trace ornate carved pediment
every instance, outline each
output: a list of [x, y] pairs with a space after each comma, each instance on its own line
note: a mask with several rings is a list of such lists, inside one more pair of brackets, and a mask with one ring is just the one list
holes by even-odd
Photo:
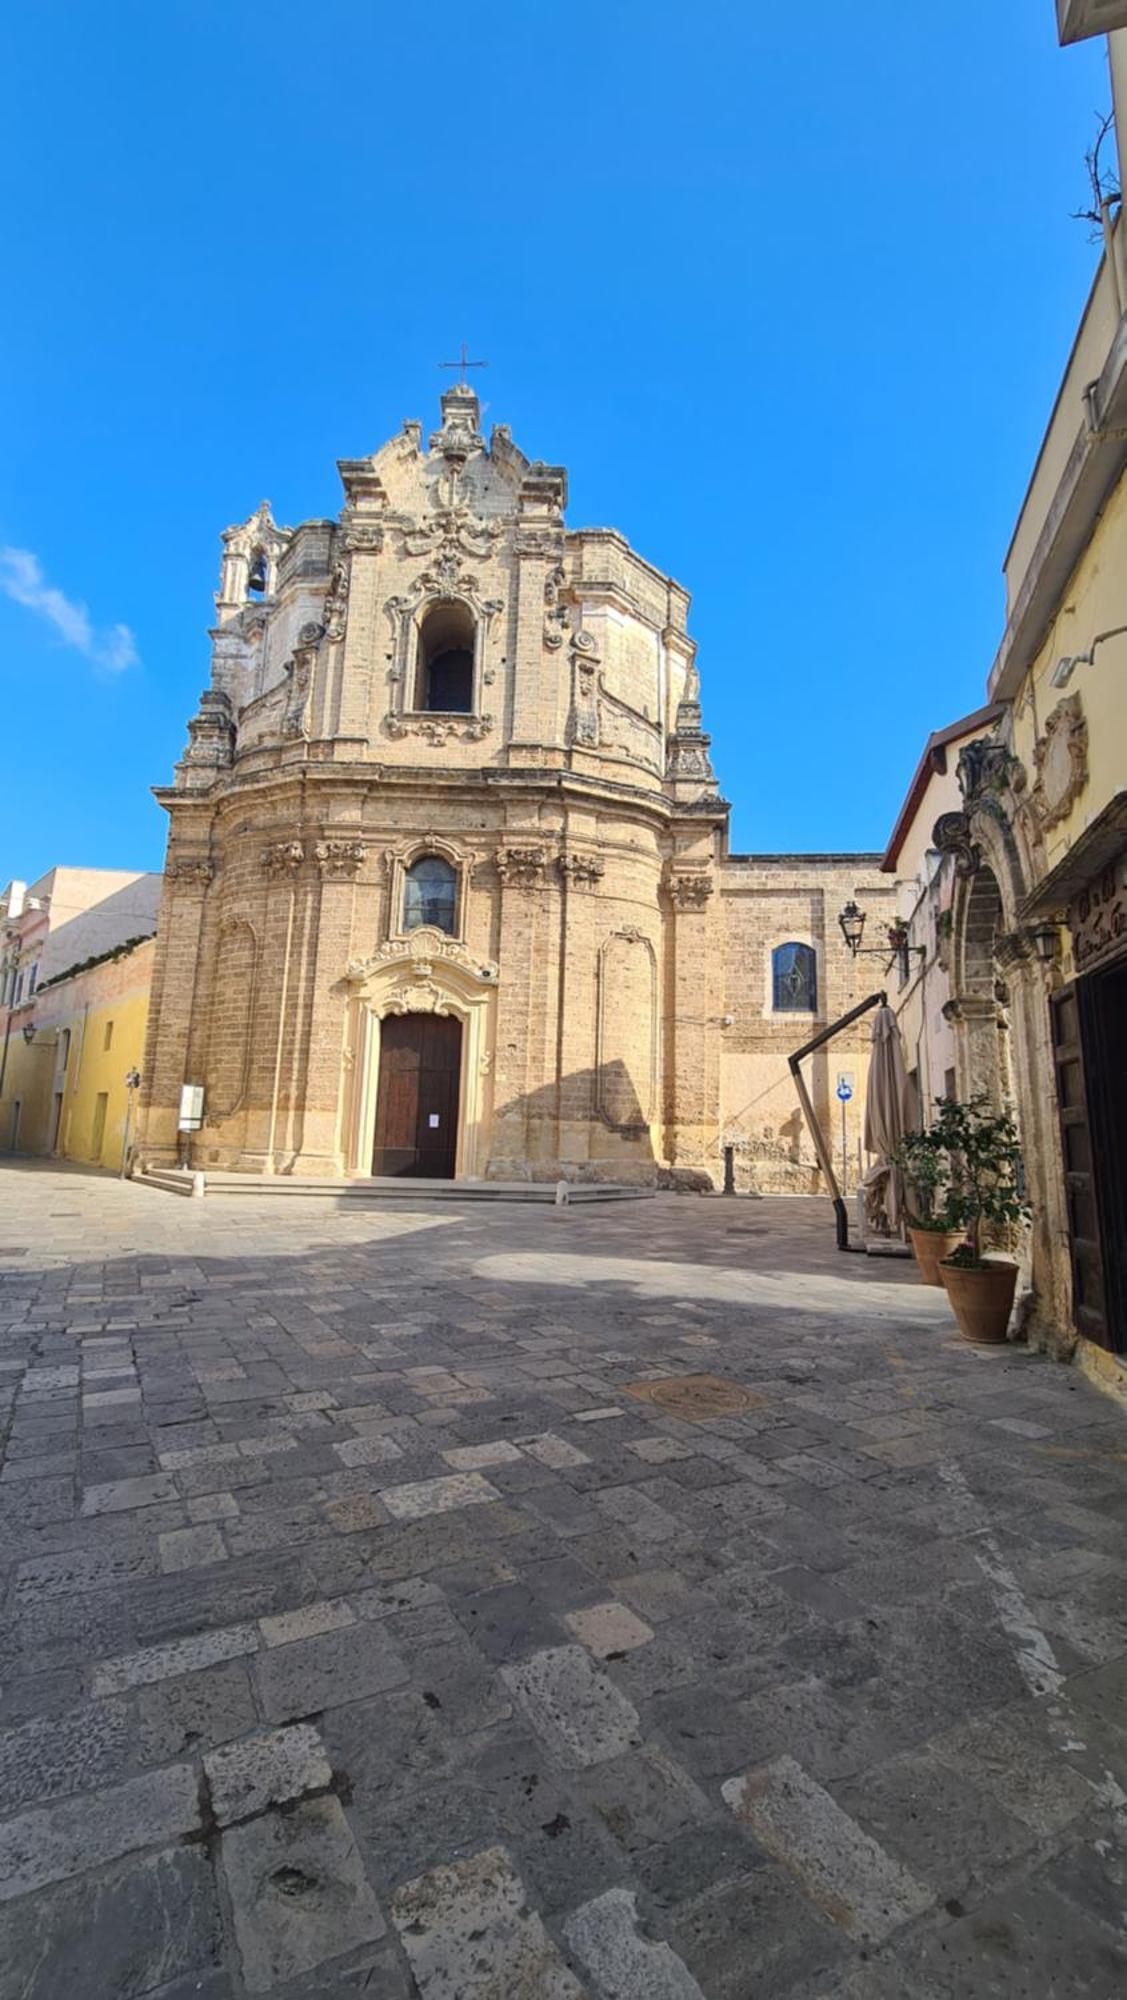
[[936, 851], [953, 856], [956, 875], [962, 879], [970, 879], [981, 865], [981, 850], [972, 838], [969, 818], [965, 812], [950, 812], [940, 816], [934, 824], [932, 842]]
[[412, 1013], [448, 1013], [450, 1009], [447, 999], [431, 979], [423, 977], [412, 982], [406, 981], [394, 988], [386, 1000], [386, 1011], [402, 1014]]
[[1044, 732], [1034, 746], [1033, 759], [1037, 775], [1030, 796], [1030, 804], [1040, 829], [1048, 829], [1064, 818], [1088, 779], [1088, 727], [1078, 692], [1060, 701], [1047, 718]]
[[409, 966], [417, 979], [429, 977], [434, 963], [458, 969], [471, 979], [482, 984], [497, 983], [498, 968], [495, 962], [478, 960], [462, 943], [431, 926], [421, 926], [405, 937], [390, 939], [380, 944], [369, 957], [349, 963], [348, 974], [350, 979], [361, 980], [394, 965]]
[[274, 842], [261, 850], [261, 866], [269, 877], [293, 876], [305, 860], [305, 849], [301, 840], [293, 840]]

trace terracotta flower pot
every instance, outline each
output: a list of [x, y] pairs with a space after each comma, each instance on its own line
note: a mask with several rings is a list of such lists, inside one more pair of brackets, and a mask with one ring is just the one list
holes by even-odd
[[992, 1261], [975, 1268], [941, 1263], [940, 1274], [962, 1334], [969, 1342], [999, 1344], [1005, 1342], [1017, 1279], [1017, 1267], [1015, 1263]]
[[908, 1226], [908, 1233], [922, 1282], [939, 1288], [943, 1283], [939, 1270], [940, 1260], [950, 1255], [964, 1239], [964, 1232], [960, 1230], [950, 1231], [927, 1229]]

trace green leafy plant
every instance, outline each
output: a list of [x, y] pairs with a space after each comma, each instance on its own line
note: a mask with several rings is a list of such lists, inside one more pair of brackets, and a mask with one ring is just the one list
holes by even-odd
[[942, 1208], [947, 1228], [965, 1227], [968, 1241], [950, 1260], [968, 1268], [983, 1263], [981, 1243], [983, 1225], [1010, 1225], [1027, 1220], [1031, 1212], [1025, 1200], [1021, 1153], [1015, 1124], [1007, 1112], [995, 1110], [985, 1096], [976, 1096], [965, 1102], [950, 1097], [936, 1100], [937, 1118], [928, 1136], [949, 1162], [949, 1180]]
[[905, 1180], [909, 1223], [911, 1227], [926, 1231], [945, 1232], [954, 1226], [946, 1219], [946, 1205], [950, 1179], [950, 1163], [948, 1155], [937, 1141], [935, 1131], [918, 1130], [904, 1134], [892, 1155], [893, 1163], [900, 1168]]

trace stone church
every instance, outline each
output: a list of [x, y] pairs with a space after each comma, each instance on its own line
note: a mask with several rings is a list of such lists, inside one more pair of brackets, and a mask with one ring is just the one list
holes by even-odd
[[[738, 1186], [809, 1191], [819, 1184], [784, 1058], [880, 982], [848, 957], [836, 918], [848, 899], [889, 920], [891, 888], [875, 854], [739, 855], [728, 852], [728, 816], [704, 733], [686, 590], [636, 553], [616, 530], [567, 527], [565, 470], [526, 457], [502, 424], [483, 439], [477, 397], [461, 382], [441, 398], [441, 424], [426, 443], [415, 421], [370, 457], [341, 461], [341, 514], [280, 528], [266, 503], [224, 536], [211, 674], [172, 785], [156, 792], [170, 823], [143, 1085], [141, 1160], [261, 1173], [653, 1182], [688, 1168], [720, 1180], [724, 1144], [735, 1146]], [[863, 1099], [864, 1031], [813, 1062], [809, 1079], [824, 1119], [857, 1161], [855, 1124], [842, 1137], [833, 1084], [843, 1070], [856, 1078], [851, 1120]], [[176, 1129], [183, 1085], [203, 1086], [202, 1124], [186, 1140]], [[780, 746], [757, 742], [749, 683], [748, 732], [729, 757], [777, 757]]]

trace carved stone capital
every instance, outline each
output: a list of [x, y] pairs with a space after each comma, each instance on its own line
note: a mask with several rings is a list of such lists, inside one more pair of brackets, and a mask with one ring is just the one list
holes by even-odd
[[294, 876], [306, 858], [304, 845], [299, 839], [272, 843], [261, 850], [261, 865], [265, 873], [270, 877]]
[[714, 883], [708, 871], [700, 869], [672, 874], [668, 885], [675, 904], [681, 911], [703, 910], [714, 891]]
[[499, 848], [496, 859], [497, 870], [503, 884], [524, 888], [535, 888], [543, 885], [547, 860], [547, 850], [541, 845], [515, 846]]
[[335, 839], [316, 842], [314, 855], [323, 879], [340, 880], [354, 879], [364, 861], [367, 851], [366, 845], [363, 841]]
[[1027, 929], [1020, 929], [1015, 931], [996, 933], [994, 940], [993, 955], [999, 966], [1007, 971], [1030, 959], [1034, 950], [1032, 933]]
[[970, 806], [977, 800], [987, 794], [999, 795], [1012, 787], [1021, 768], [1019, 761], [1007, 745], [992, 737], [981, 737], [967, 744], [960, 754], [957, 766], [957, 777], [966, 806]]
[[172, 858], [168, 863], [165, 871], [166, 879], [177, 884], [205, 890], [214, 878], [215, 870], [213, 862], [205, 857], [185, 857]]
[[575, 887], [590, 887], [602, 879], [605, 869], [602, 859], [596, 855], [567, 851], [557, 856], [557, 866], [563, 878]]
[[954, 996], [943, 1003], [941, 1010], [946, 1020], [953, 1025], [996, 1021], [997, 1017], [997, 999], [978, 996]]

